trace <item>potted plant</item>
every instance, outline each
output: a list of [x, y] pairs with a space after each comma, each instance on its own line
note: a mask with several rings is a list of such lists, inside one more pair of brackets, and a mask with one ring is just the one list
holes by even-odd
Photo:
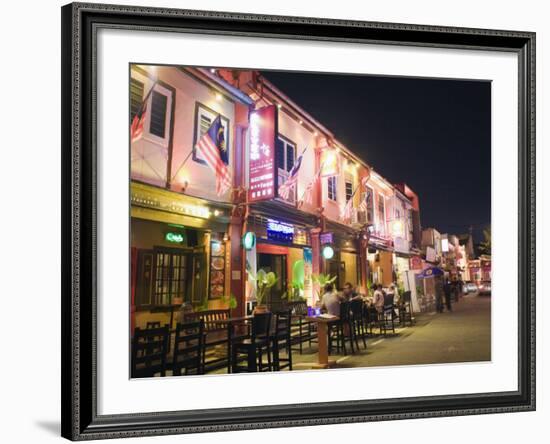
[[224, 304], [228, 304], [228, 308], [232, 310], [238, 307], [236, 306], [238, 305], [236, 297], [232, 294], [231, 293], [229, 297], [224, 296], [223, 295], [221, 299]]
[[254, 282], [256, 291], [256, 298], [257, 304], [254, 310], [255, 313], [262, 313], [268, 311], [267, 306], [265, 304], [265, 298], [267, 294], [268, 290], [276, 284], [278, 280], [274, 272], [270, 272], [266, 273], [264, 269], [260, 269], [255, 276], [249, 271], [248, 273], [252, 281]]

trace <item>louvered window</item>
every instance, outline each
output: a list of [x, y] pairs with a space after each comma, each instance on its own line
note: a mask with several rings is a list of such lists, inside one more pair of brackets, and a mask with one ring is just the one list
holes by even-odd
[[153, 91], [152, 95], [151, 104], [151, 108], [150, 133], [157, 136], [161, 138], [165, 138], [165, 129], [167, 110], [167, 96], [158, 92], [159, 91]]
[[141, 106], [143, 100], [144, 88], [144, 84], [141, 82], [131, 77], [130, 82], [130, 120], [132, 120], [139, 110]]

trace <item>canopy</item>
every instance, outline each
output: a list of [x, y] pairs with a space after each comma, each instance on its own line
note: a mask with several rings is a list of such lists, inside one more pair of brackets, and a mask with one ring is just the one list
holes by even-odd
[[425, 278], [444, 275], [444, 271], [440, 268], [436, 267], [430, 267], [425, 269], [420, 273], [417, 276], [421, 278]]

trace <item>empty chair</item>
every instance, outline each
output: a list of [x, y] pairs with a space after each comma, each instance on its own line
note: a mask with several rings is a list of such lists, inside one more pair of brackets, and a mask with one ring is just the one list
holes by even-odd
[[197, 322], [191, 322], [182, 324], [178, 323], [176, 327], [172, 365], [173, 374], [177, 376], [181, 375], [183, 370], [185, 375], [190, 374], [204, 374], [204, 340], [205, 336], [204, 329], [204, 322], [202, 319]]
[[350, 301], [351, 321], [353, 329], [353, 333], [357, 349], [359, 349], [359, 338], [361, 338], [364, 347], [366, 350], [367, 346], [365, 337], [366, 335], [366, 325], [364, 315], [363, 305], [363, 301], [359, 299]]
[[[292, 314], [290, 310], [286, 310], [275, 313], [275, 328], [272, 334], [273, 367], [276, 372], [285, 368], [292, 370], [292, 358], [291, 325]], [[283, 358], [280, 353], [284, 350], [287, 357]]]
[[158, 375], [165, 376], [166, 368], [166, 356], [168, 347], [169, 333], [169, 328], [166, 324], [164, 327], [145, 329], [136, 328], [134, 334], [132, 345], [131, 374], [132, 378], [152, 377]]
[[354, 344], [354, 335], [350, 311], [350, 302], [340, 302], [340, 315], [338, 320], [329, 323], [329, 354], [333, 348], [333, 340], [336, 340], [336, 349], [339, 354], [341, 349], [345, 355], [347, 354], [346, 341], [349, 340], [352, 353], [355, 353]]
[[[272, 314], [268, 312], [266, 313], [256, 313], [252, 319], [250, 329], [250, 335], [243, 339], [234, 340], [231, 347], [231, 368], [233, 373], [243, 372], [272, 371], [271, 350], [271, 340], [270, 335]], [[246, 366], [239, 365], [240, 357], [246, 356]], [[268, 364], [264, 367], [263, 356], [266, 352]]]
[[291, 340], [293, 346], [297, 346], [297, 349], [301, 355], [303, 351], [303, 344], [307, 342], [310, 348], [312, 344], [317, 342], [317, 334], [315, 322], [309, 321], [306, 317], [308, 313], [307, 301], [293, 301], [288, 303], [288, 308], [290, 309], [292, 317], [291, 328]]
[[390, 328], [393, 334], [395, 333], [395, 308], [393, 298], [394, 298], [393, 294], [384, 295], [384, 303], [383, 312], [379, 313], [380, 317], [380, 331], [385, 335]]
[[413, 313], [411, 301], [411, 291], [406, 291], [402, 293], [399, 309], [399, 316], [401, 324], [405, 326], [407, 322], [412, 326], [414, 321], [413, 318]]

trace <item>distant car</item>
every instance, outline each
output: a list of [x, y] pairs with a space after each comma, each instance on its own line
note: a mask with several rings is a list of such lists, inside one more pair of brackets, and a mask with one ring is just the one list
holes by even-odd
[[463, 292], [464, 294], [473, 293], [479, 290], [476, 284], [472, 282], [466, 282], [463, 286]]
[[487, 294], [491, 294], [491, 282], [489, 281], [483, 281], [478, 287], [478, 291], [480, 295]]

